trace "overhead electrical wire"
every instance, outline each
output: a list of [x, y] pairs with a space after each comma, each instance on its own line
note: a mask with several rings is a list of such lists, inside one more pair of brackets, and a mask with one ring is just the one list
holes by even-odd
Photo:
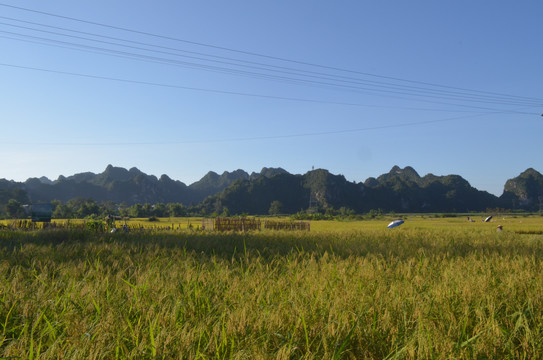
[[[201, 88], [185, 86], [144, 81], [118, 78], [86, 74], [63, 71], [41, 68], [24, 66], [5, 63], [0, 63], [0, 66], [28, 70], [86, 78], [119, 82], [150, 86], [205, 92], [231, 95], [280, 100], [284, 100], [300, 102], [326, 104], [335, 105], [365, 107], [392, 108], [389, 106], [383, 106], [367, 104], [343, 102], [320, 100], [305, 98], [298, 98], [260, 94], [239, 92], [205, 88]], [[504, 110], [471, 106], [465, 106], [480, 110], [486, 110], [485, 114], [494, 113], [507, 113], [527, 115], [532, 115], [537, 114], [532, 112], [525, 112], [513, 110]], [[427, 109], [404, 107], [392, 107], [394, 108], [408, 110], [417, 110], [436, 111], [432, 109]], [[457, 112], [456, 110], [450, 112]]]
[[[485, 94], [490, 94], [504, 96], [509, 96], [527, 99], [524, 97], [500, 93], [476, 90], [469, 89], [413, 80], [404, 79], [396, 77], [387, 76], [329, 66], [289, 59], [236, 49], [214, 45], [166, 36], [138, 30], [125, 28], [71, 17], [12, 5], [0, 3], [0, 6], [16, 9], [68, 20], [96, 26], [113, 29], [136, 34], [194, 45], [241, 54], [285, 62], [297, 64], [355, 74], [385, 79], [430, 86], [467, 91]], [[541, 99], [533, 98], [526, 98], [541, 101]]]
[[[89, 52], [151, 63], [163, 64], [254, 78], [307, 86], [389, 97], [405, 100], [413, 100], [436, 104], [473, 109], [469, 110], [390, 106], [269, 95], [238, 91], [230, 91], [103, 76], [4, 63], [0, 63], [0, 66], [78, 77], [203, 92], [271, 99], [313, 103], [413, 110], [459, 112], [470, 112], [472, 115], [432, 120], [341, 130], [270, 136], [263, 136], [229, 139], [178, 141], [170, 142], [94, 143], [46, 143], [42, 145], [113, 145], [159, 145], [262, 140], [327, 135], [422, 125], [447, 121], [458, 120], [494, 114], [510, 114], [539, 115], [539, 113], [520, 111], [508, 108], [493, 108], [466, 104], [466, 103], [491, 104], [506, 107], [514, 106], [527, 108], [540, 107], [543, 103], [542, 99], [442, 85], [362, 72], [261, 54], [191, 41], [64, 16], [0, 3], [1, 6], [116, 30], [228, 52], [240, 55], [307, 67], [318, 70], [311, 70], [233, 57], [194, 51], [73, 29], [3, 16], [0, 19], [39, 27], [24, 26], [0, 21], [0, 25], [18, 29], [18, 31], [0, 30], [0, 37], [8, 39]], [[24, 145], [23, 143], [11, 142], [10, 144]], [[360, 76], [373, 78], [379, 80], [370, 80]], [[20, 31], [31, 31], [30, 35]], [[36, 32], [47, 35], [36, 36]], [[485, 110], [474, 114], [475, 110]], [[462, 103], [450, 103], [454, 101]]]
[[[350, 77], [334, 75], [300, 69], [296, 69], [244, 60], [218, 56], [196, 52], [189, 52], [185, 50], [167, 47], [109, 36], [96, 34], [33, 22], [2, 16], [0, 18], [23, 23], [30, 24], [65, 31], [134, 44], [150, 47], [169, 50], [167, 52], [154, 50], [106, 41], [49, 31], [6, 23], [0, 23], [0, 24], [23, 29], [42, 32], [54, 35], [101, 43], [116, 46], [120, 46], [137, 50], [184, 57], [196, 60], [219, 63], [224, 65], [241, 66], [240, 63], [251, 64], [243, 66], [255, 70], [272, 71], [290, 75], [296, 75], [332, 81], [339, 81], [350, 84], [361, 84], [397, 90], [403, 90], [418, 91], [421, 93], [416, 95], [430, 94], [439, 95], [447, 95], [456, 97], [470, 101], [478, 100], [494, 100], [503, 103], [510, 103], [515, 99], [518, 101], [534, 101], [529, 98], [522, 98], [515, 96], [503, 97], [505, 96], [485, 96], [463, 92], [432, 89], [364, 80]], [[3, 31], [6, 33], [32, 38], [38, 38], [30, 35]], [[85, 45], [74, 43], [62, 42], [65, 44], [80, 48], [85, 47]], [[160, 58], [155, 61], [174, 63], [169, 59]], [[178, 52], [196, 54], [201, 57], [182, 55]], [[58, 40], [53, 39], [39, 38], [44, 41], [57, 42]], [[117, 51], [101, 48], [102, 51], [109, 51], [115, 54]], [[223, 60], [211, 60], [205, 57], [218, 58]], [[327, 83], [322, 85], [338, 86], [338, 84], [331, 84]], [[129, 54], [133, 56], [143, 56], [139, 54]], [[294, 80], [287, 78], [281, 78], [284, 80]], [[302, 79], [294, 79], [297, 81], [305, 81]], [[255, 76], [260, 74], [248, 73]], [[223, 71], [232, 70], [222, 68]], [[197, 67], [198, 64], [191, 64]]]
[[490, 115], [490, 113], [478, 114], [439, 119], [418, 121], [406, 123], [372, 126], [361, 128], [356, 128], [339, 130], [321, 131], [291, 134], [271, 135], [233, 138], [213, 139], [166, 141], [123, 142], [34, 142], [30, 143], [26, 142], [5, 142], [5, 145], [34, 145], [75, 146], [132, 146], [155, 145], [172, 145], [195, 144], [224, 143], [248, 141], [255, 141], [272, 140], [329, 135], [345, 134], [388, 129], [425, 125], [459, 120]]
[[[460, 96], [474, 96], [478, 94], [485, 97], [494, 96], [496, 100], [507, 101], [512, 102], [514, 98], [520, 101], [537, 101], [538, 107], [541, 103], [541, 99], [517, 96], [492, 92], [481, 91], [424, 82], [403, 79], [399, 78], [367, 73], [328, 66], [299, 61], [261, 54], [186, 40], [130, 29], [75, 18], [61, 15], [4, 4], [0, 4], [2, 6], [20, 10], [78, 22], [147, 36], [200, 46], [225, 51], [268, 59], [325, 69], [360, 75], [409, 83], [430, 86], [445, 89], [452, 89], [467, 92], [457, 94]], [[198, 53], [206, 56], [262, 65], [269, 67], [288, 69], [300, 72], [311, 73], [305, 70], [293, 69], [272, 65], [253, 62], [249, 62], [245, 60], [235, 59], [206, 54]], [[89, 33], [84, 34], [118, 40], [125, 42], [137, 43], [158, 48], [167, 48], [165, 47], [106, 36]], [[43, 24], [10, 18], [2, 17], [3, 18], [53, 28], [52, 26]], [[76, 30], [72, 30], [58, 27], [53, 27], [55, 28], [73, 32], [84, 33]], [[421, 91], [438, 91], [436, 90], [426, 89], [422, 88]], [[167, 49], [178, 51], [187, 51], [171, 48]], [[405, 85], [394, 84], [396, 87]], [[384, 86], [382, 83], [374, 86]], [[474, 101], [472, 98], [465, 101]], [[208, 59], [203, 59], [206, 61], [213, 61]], [[516, 105], [521, 105], [520, 103], [511, 104]], [[522, 105], [529, 105], [524, 102]], [[392, 86], [386, 82], [387, 86]], [[147, 52], [152, 50], [145, 49]], [[64, 33], [63, 36], [69, 36]]]
[[[273, 75], [266, 73], [261, 73], [221, 67], [203, 64], [193, 63], [128, 52], [58, 40], [49, 38], [38, 37], [30, 35], [5, 31], [0, 31], [12, 35], [45, 42], [60, 44], [69, 48], [74, 48], [103, 53], [115, 56], [131, 58], [144, 61], [162, 63], [179, 66], [198, 68], [209, 71], [216, 71], [243, 76], [247, 76], [302, 84], [314, 86], [333, 87], [349, 91], [372, 91], [376, 92], [443, 99], [450, 99], [463, 101], [507, 105], [533, 105], [530, 102], [493, 97], [487, 97], [475, 96], [465, 93], [459, 93], [436, 91], [432, 89], [409, 89], [404, 86], [400, 87], [388, 84], [369, 84], [378, 88], [359, 87], [350, 84], [356, 84], [356, 81], [349, 81], [347, 86], [335, 83]], [[126, 47], [142, 51], [151, 51], [149, 49], [76, 36], [58, 33], [3, 23], [0, 24], [22, 28], [35, 31], [39, 31], [61, 36], [96, 42], [109, 45]], [[329, 77], [329, 74], [324, 74], [328, 77], [311, 75], [310, 77], [337, 82], [339, 80]], [[250, 68], [258, 70], [269, 71], [267, 68], [250, 66]], [[218, 62], [227, 65], [240, 66], [238, 64], [220, 61]], [[298, 73], [280, 71], [289, 75], [301, 75]], [[158, 52], [178, 56], [184, 56], [178, 54], [166, 53], [162, 51]], [[191, 58], [199, 60], [210, 61], [207, 59], [191, 57]]]
[[[286, 81], [292, 83], [296, 83], [300, 82], [310, 86], [339, 86], [339, 84], [318, 82], [314, 81], [308, 82], [304, 79], [284, 77], [279, 77], [261, 73], [255, 73], [232, 69], [227, 69], [208, 65], [185, 62], [174, 60], [139, 54], [80, 44], [71, 43], [54, 39], [43, 38], [29, 35], [4, 31], [0, 30], [1, 33], [6, 33], [15, 36], [21, 36], [26, 38], [26, 41], [41, 43], [43, 41], [49, 42], [64, 47], [84, 49], [86, 51], [101, 53], [108, 53], [119, 57], [139, 59], [144, 61], [162, 63], [193, 68], [202, 68], [211, 71], [226, 72], [226, 73], [249, 76]], [[350, 86], [343, 86], [343, 88], [352, 92], [369, 91], [373, 91], [412, 96], [421, 96], [433, 98], [438, 98], [449, 99], [446, 97], [407, 93], [403, 92], [387, 91]], [[529, 105], [538, 106], [537, 104], [510, 102], [498, 101], [500, 102], [488, 101], [483, 101], [475, 99], [467, 99], [451, 97], [452, 100], [507, 105], [525, 106]], [[464, 104], [451, 104], [455, 106], [467, 106]], [[21, 39], [10, 37], [5, 37], [12, 39]]]

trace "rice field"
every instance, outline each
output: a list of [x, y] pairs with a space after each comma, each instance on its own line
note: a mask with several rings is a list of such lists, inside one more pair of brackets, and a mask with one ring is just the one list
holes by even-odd
[[[99, 233], [82, 230], [0, 231], [0, 357], [14, 359], [401, 359], [543, 358], [543, 216], [499, 218], [490, 223], [468, 222], [466, 218], [405, 217], [405, 224], [396, 229], [386, 229], [387, 220], [312, 222], [310, 232], [265, 231], [250, 233], [209, 233], [189, 228], [160, 232]], [[503, 232], [495, 231], [498, 224], [503, 225]]]

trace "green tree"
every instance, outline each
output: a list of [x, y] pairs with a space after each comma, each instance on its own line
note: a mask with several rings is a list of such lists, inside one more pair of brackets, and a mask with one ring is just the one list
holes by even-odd
[[222, 200], [219, 198], [218, 197], [214, 203], [213, 209], [213, 213], [218, 214], [222, 211], [223, 206], [222, 204]]
[[55, 199], [50, 202], [52, 206], [52, 211], [54, 212], [59, 205], [63, 203], [59, 200]]
[[96, 202], [90, 198], [77, 197], [79, 198], [72, 199], [67, 202], [67, 206], [69, 207], [71, 212], [75, 217], [80, 218], [84, 218], [93, 215], [98, 215], [101, 213], [100, 208]]
[[77, 213], [78, 218], [83, 218], [94, 215], [97, 215], [101, 213], [100, 208], [93, 199], [88, 199], [88, 200], [84, 202], [78, 210]]
[[54, 208], [54, 210], [52, 214], [52, 217], [58, 219], [68, 219], [73, 218], [73, 212], [71, 208], [65, 204], [61, 203], [58, 203]]
[[129, 216], [129, 212], [130, 208], [126, 202], [121, 202], [123, 203], [119, 204], [119, 215], [122, 217], [127, 217]]
[[283, 205], [280, 201], [276, 200], [274, 201], [272, 201], [269, 208], [269, 211], [268, 211], [270, 215], [278, 215], [280, 214], [283, 207]]
[[351, 216], [355, 215], [355, 211], [347, 207], [343, 206], [339, 208], [339, 213], [342, 217]]
[[170, 218], [171, 217], [183, 217], [187, 215], [187, 211], [186, 207], [182, 204], [178, 203], [169, 203], [167, 206]]
[[156, 203], [153, 208], [152, 215], [158, 217], [164, 217], [168, 216], [168, 212], [166, 206], [162, 203]]
[[142, 217], [148, 217], [152, 216], [153, 209], [150, 203], [144, 203], [141, 209], [142, 213]]
[[14, 199], [10, 199], [7, 204], [6, 207], [6, 212], [8, 216], [15, 219], [16, 218], [21, 218], [25, 217], [25, 212], [23, 207], [21, 203], [18, 201]]
[[116, 215], [119, 213], [117, 204], [114, 202], [110, 200], [109, 201], [105, 201], [100, 204], [101, 209], [102, 207], [102, 212], [104, 216], [109, 215]]
[[130, 216], [138, 218], [141, 217], [143, 217], [142, 205], [140, 204], [135, 204], [131, 207], [130, 207], [128, 212]]
[[224, 217], [228, 217], [230, 216], [230, 212], [229, 210], [225, 205], [222, 210], [221, 216]]

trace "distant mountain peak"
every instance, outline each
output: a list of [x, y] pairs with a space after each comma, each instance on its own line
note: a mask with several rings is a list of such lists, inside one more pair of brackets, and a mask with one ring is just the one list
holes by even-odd
[[44, 184], [48, 184], [49, 185], [53, 183], [54, 182], [45, 176], [43, 176], [39, 178], [39, 181]]
[[209, 171], [203, 178], [198, 181], [190, 185], [189, 184], [189, 188], [198, 192], [202, 196], [207, 196], [221, 191], [232, 184], [235, 181], [241, 179], [249, 180], [249, 174], [243, 170], [239, 169], [232, 172], [225, 171], [220, 175], [213, 171]]
[[283, 174], [288, 173], [287, 171], [280, 167], [276, 168], [273, 168], [263, 167], [259, 173], [254, 172], [252, 173], [251, 174], [249, 178], [250, 180], [254, 180], [262, 176], [269, 178], [278, 174]]
[[514, 209], [518, 206], [534, 211], [541, 209], [541, 205], [543, 198], [543, 175], [534, 169], [533, 168], [529, 168], [516, 177], [512, 179], [507, 180], [504, 187], [504, 192], [500, 198], [507, 205], [511, 204], [512, 208]]
[[379, 181], [374, 177], [368, 177], [364, 182], [364, 186], [371, 187], [375, 187], [379, 185]]
[[142, 172], [138, 169], [139, 168], [133, 167], [128, 170], [130, 172], [128, 173], [135, 174], [142, 174]]
[[104, 171], [103, 173], [106, 174], [127, 174], [130, 172], [124, 168], [120, 167], [115, 167], [111, 165], [108, 165]]
[[[213, 171], [209, 171], [199, 180], [202, 181], [208, 181], [210, 180], [214, 181], [220, 177], [221, 176], [217, 173]], [[224, 173], [223, 174], [224, 176]]]
[[536, 170], [532, 168], [528, 168], [528, 169], [521, 173], [520, 176], [523, 177], [534, 177], [539, 178], [543, 177], [543, 175]]
[[134, 177], [134, 175], [124, 168], [120, 167], [115, 167], [109, 164], [104, 171], [100, 174], [96, 175], [94, 179], [88, 181], [97, 185], [105, 185], [111, 183], [115, 181], [127, 181]]
[[403, 169], [396, 165], [394, 166], [393, 166], [389, 173], [390, 174], [398, 175], [406, 177], [415, 178], [420, 178], [420, 176], [416, 171], [415, 169], [410, 166], [407, 166], [403, 168]]
[[407, 166], [403, 169], [396, 165], [391, 168], [389, 172], [378, 177], [376, 180], [372, 179], [368, 184], [374, 185], [378, 182], [379, 183], [383, 183], [395, 179], [400, 179], [403, 181], [408, 181], [418, 183], [420, 184], [421, 178], [417, 172], [411, 166]]
[[173, 181], [168, 175], [164, 174], [163, 173], [159, 179], [159, 181], [163, 182], [168, 181]]

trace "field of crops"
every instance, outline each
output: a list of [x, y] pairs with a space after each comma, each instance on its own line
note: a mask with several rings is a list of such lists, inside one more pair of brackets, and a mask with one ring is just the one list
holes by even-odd
[[[404, 216], [405, 224], [395, 229], [386, 229], [389, 219], [361, 221], [316, 221], [311, 223], [311, 231], [266, 231], [242, 233], [197, 231], [198, 221], [163, 219], [157, 224], [188, 224], [167, 231], [95, 232], [84, 229], [0, 230], [0, 357], [15, 359], [356, 359], [543, 358], [543, 217], [496, 217], [488, 224], [480, 218], [429, 218]], [[153, 226], [141, 218], [138, 227]], [[503, 225], [503, 232], [496, 231], [497, 225]]]

